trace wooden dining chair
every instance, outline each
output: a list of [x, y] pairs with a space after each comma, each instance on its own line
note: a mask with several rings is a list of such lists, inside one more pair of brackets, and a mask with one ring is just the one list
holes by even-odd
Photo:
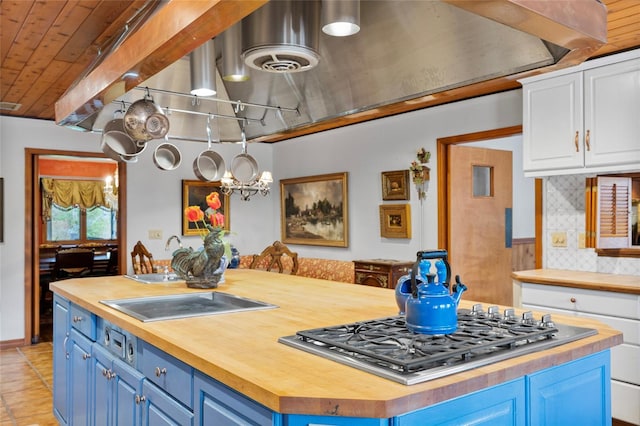
[[135, 244], [131, 254], [133, 269], [135, 274], [141, 274], [154, 273], [155, 271], [154, 265], [153, 256], [141, 242], [140, 240]]
[[251, 269], [257, 269], [265, 263], [265, 259], [268, 259], [265, 269], [269, 272], [276, 265], [279, 273], [283, 273], [285, 269], [282, 262], [283, 255], [287, 256], [291, 259], [292, 265], [290, 272], [291, 275], [296, 275], [299, 267], [298, 260], [298, 255], [296, 252], [292, 252], [287, 246], [279, 241], [275, 241], [273, 244], [267, 247], [258, 255], [253, 255], [253, 259], [249, 267]]
[[119, 252], [118, 248], [113, 248], [109, 250], [109, 257], [105, 271], [106, 276], [107, 275], [117, 275], [118, 273], [118, 260]]
[[84, 248], [72, 248], [59, 250], [55, 253], [55, 260], [52, 275], [52, 281], [56, 281], [65, 279], [82, 277], [90, 275], [93, 271], [94, 257], [94, 252], [92, 249]]

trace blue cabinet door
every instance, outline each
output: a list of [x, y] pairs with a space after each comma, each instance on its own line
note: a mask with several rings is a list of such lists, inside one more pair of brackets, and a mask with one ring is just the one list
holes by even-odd
[[145, 378], [143, 382], [143, 395], [142, 422], [142, 426], [193, 426], [193, 420], [194, 416], [192, 412], [168, 394]]
[[70, 328], [69, 301], [54, 294], [53, 315], [53, 398], [54, 414], [60, 423], [65, 426], [68, 422], [68, 403], [69, 399], [68, 394], [68, 371], [67, 364], [69, 355], [68, 350], [68, 344]]
[[112, 382], [113, 386], [112, 395], [113, 406], [112, 408], [114, 421], [113, 426], [128, 425], [137, 425], [141, 424], [141, 406], [137, 403], [137, 399], [143, 392], [142, 387], [144, 375], [119, 359], [113, 360], [113, 378]]
[[93, 386], [92, 377], [91, 346], [93, 342], [80, 333], [75, 329], [72, 328], [70, 335], [70, 347], [71, 345], [69, 378], [71, 391], [70, 396], [71, 424], [76, 425], [85, 425], [89, 424], [91, 392]]
[[111, 367], [113, 359], [112, 355], [98, 345], [93, 344], [93, 364], [94, 392], [92, 400], [93, 412], [93, 426], [109, 426], [114, 423], [110, 415], [112, 403], [111, 398], [111, 390], [112, 386], [111, 379], [112, 372]]
[[230, 388], [196, 370], [194, 378], [194, 389], [195, 405], [194, 410], [196, 426], [218, 425], [231, 426], [274, 426], [279, 424], [279, 415], [265, 407], [236, 392]]
[[528, 391], [530, 395], [529, 425], [611, 425], [610, 355], [608, 350], [555, 367], [528, 376]]
[[524, 377], [444, 402], [400, 416], [396, 420], [395, 426], [422, 426], [427, 424], [450, 425], [472, 424], [477, 425], [485, 424], [493, 426], [508, 425], [525, 425], [526, 419], [526, 398]]

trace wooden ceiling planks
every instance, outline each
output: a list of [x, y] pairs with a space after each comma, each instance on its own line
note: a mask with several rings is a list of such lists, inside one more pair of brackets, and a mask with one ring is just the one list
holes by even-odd
[[[27, 105], [16, 111], [1, 110], [0, 114], [54, 120], [54, 105], [97, 58], [98, 49], [105, 46], [115, 35], [120, 34], [126, 23], [147, 4], [149, 0], [93, 0], [43, 1], [1, 0], [0, 5], [0, 101], [21, 103]], [[268, 142], [288, 139], [296, 135], [306, 134], [367, 120], [518, 87], [512, 79], [501, 79], [436, 94], [422, 101], [390, 105], [373, 111], [349, 117], [338, 117], [337, 126], [326, 123], [276, 135], [264, 139]], [[607, 44], [594, 53], [594, 57], [640, 47], [640, 3], [636, 0], [601, 0], [607, 6]], [[232, 10], [207, 17], [211, 21], [200, 25], [222, 26], [240, 19]], [[139, 64], [140, 71], [148, 73], [166, 62], [161, 55]], [[178, 57], [184, 49], [177, 45], [185, 41], [193, 44], [190, 32], [185, 32], [170, 52], [171, 57]], [[220, 0], [221, 3], [238, 4], [232, 0]], [[162, 36], [160, 27], [155, 36]]]

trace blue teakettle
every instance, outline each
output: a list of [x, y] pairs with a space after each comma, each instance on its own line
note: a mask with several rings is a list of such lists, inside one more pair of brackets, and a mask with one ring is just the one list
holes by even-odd
[[[451, 334], [457, 330], [457, 308], [462, 294], [467, 288], [460, 280], [459, 276], [456, 276], [456, 283], [453, 288], [453, 293], [450, 293], [449, 288], [450, 267], [447, 261], [447, 254], [445, 250], [425, 251], [418, 252], [418, 259], [412, 270], [411, 285], [411, 294], [406, 300], [406, 325], [410, 332], [425, 334]], [[435, 275], [431, 274], [426, 275], [427, 282], [419, 285], [415, 275], [422, 260], [439, 258], [441, 262], [437, 267], [440, 281], [434, 282]]]

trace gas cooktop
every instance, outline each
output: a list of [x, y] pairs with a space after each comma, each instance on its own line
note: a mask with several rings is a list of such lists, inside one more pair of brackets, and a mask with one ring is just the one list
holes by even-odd
[[407, 385], [419, 383], [511, 358], [543, 350], [596, 334], [597, 330], [554, 323], [548, 313], [539, 320], [534, 319], [531, 312], [525, 312], [519, 318], [513, 309], [506, 309], [502, 314], [494, 305], [485, 311], [480, 303], [470, 309], [459, 309], [458, 314], [458, 328], [454, 333], [445, 335], [429, 335], [412, 333], [406, 328], [405, 317], [401, 315], [356, 322], [348, 324], [299, 331], [294, 335], [279, 338], [279, 342], [377, 375]]

